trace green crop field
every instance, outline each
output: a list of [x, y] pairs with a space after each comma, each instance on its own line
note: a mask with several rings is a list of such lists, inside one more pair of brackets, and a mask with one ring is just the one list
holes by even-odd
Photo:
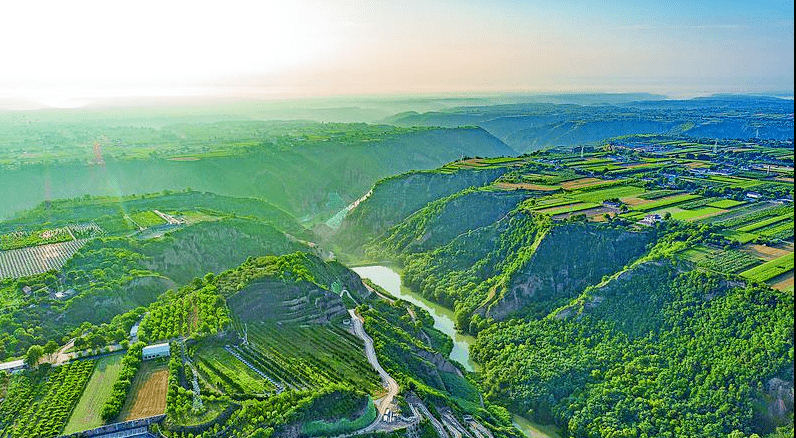
[[699, 266], [721, 273], [730, 274], [746, 270], [760, 263], [760, 259], [748, 253], [736, 250], [721, 250], [703, 258], [698, 263]]
[[700, 197], [699, 195], [687, 194], [680, 195], [664, 198], [645, 204], [634, 206], [632, 209], [647, 212], [657, 210], [666, 207], [674, 206], [680, 203], [686, 202]]
[[37, 373], [27, 373], [13, 377], [14, 381], [5, 395], [9, 402], [0, 403], [0, 437], [46, 437], [58, 435], [62, 430], [82, 393], [95, 365], [95, 361], [87, 360], [69, 363]]
[[575, 203], [577, 204], [567, 205], [560, 207], [542, 210], [546, 214], [555, 215], [567, 213], [572, 213], [580, 211], [587, 210], [593, 208], [598, 207], [602, 204], [592, 203]]
[[720, 200], [716, 200], [706, 205], [713, 207], [725, 209], [742, 205], [746, 202], [729, 199], [724, 199]]
[[233, 390], [240, 389], [240, 393], [249, 393], [260, 394], [272, 391], [275, 389], [270, 383], [254, 372], [242, 362], [221, 347], [208, 347], [200, 349], [197, 362], [200, 372], [217, 387], [222, 386], [232, 386]]
[[142, 211], [130, 214], [130, 218], [137, 224], [141, 227], [146, 228], [153, 226], [165, 224], [166, 222], [159, 216], [155, 213], [151, 211]]
[[248, 324], [248, 336], [250, 344], [242, 347], [238, 350], [244, 358], [274, 380], [287, 387], [300, 388], [308, 388], [317, 387], [332, 383], [349, 383], [366, 391], [372, 392], [380, 388], [378, 376], [365, 358], [363, 345], [360, 340], [343, 329], [328, 325], [309, 325], [297, 326], [290, 324], [279, 325], [268, 323]]
[[774, 224], [793, 218], [793, 214], [786, 214], [784, 215], [776, 216], [753, 223], [742, 227], [736, 228], [738, 231], [745, 232], [751, 232], [768, 226]]
[[754, 234], [741, 232], [736, 230], [725, 230], [720, 233], [728, 239], [737, 241], [742, 244], [755, 240], [758, 236]]
[[43, 273], [54, 269], [58, 269], [65, 264], [67, 260], [86, 244], [87, 239], [80, 239], [63, 242], [4, 251], [0, 251], [0, 278], [16, 278]]
[[749, 279], [761, 282], [764, 282], [794, 269], [794, 253], [790, 253], [745, 271], [740, 274], [742, 276]]
[[699, 209], [691, 210], [685, 210], [671, 214], [673, 219], [684, 220], [689, 221], [697, 219], [707, 215], [715, 214], [724, 210], [718, 208], [712, 207], [704, 207]]
[[68, 434], [98, 427], [103, 424], [101, 417], [101, 410], [105, 402], [111, 394], [113, 386], [121, 370], [121, 360], [124, 354], [115, 354], [99, 359], [82, 395], [75, 408], [63, 433]]
[[644, 193], [644, 189], [639, 187], [622, 185], [624, 186], [619, 186], [599, 189], [595, 190], [588, 190], [570, 195], [574, 198], [585, 202], [594, 202], [599, 203], [605, 200], [616, 198], [634, 197]]
[[773, 239], [788, 240], [794, 238], [794, 222], [793, 219], [780, 223], [756, 231], [757, 234], [766, 238]]

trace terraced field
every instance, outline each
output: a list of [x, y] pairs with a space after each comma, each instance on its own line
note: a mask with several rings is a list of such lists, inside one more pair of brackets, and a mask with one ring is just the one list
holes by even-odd
[[366, 391], [374, 391], [380, 388], [379, 377], [365, 359], [363, 342], [344, 329], [333, 325], [303, 325], [260, 323], [249, 323], [248, 328], [249, 345], [240, 346], [239, 351], [244, 358], [277, 382], [286, 387], [299, 388], [309, 388], [337, 382], [347, 382]]
[[200, 372], [207, 381], [217, 388], [223, 389], [227, 392], [240, 393], [261, 394], [273, 392], [276, 388], [227, 351], [220, 347], [209, 347], [201, 349], [195, 362]]

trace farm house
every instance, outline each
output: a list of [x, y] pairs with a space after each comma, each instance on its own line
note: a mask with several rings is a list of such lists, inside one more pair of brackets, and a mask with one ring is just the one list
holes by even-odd
[[170, 354], [170, 347], [168, 343], [162, 343], [153, 345], [145, 346], [142, 351], [142, 360], [149, 360], [161, 357], [168, 357]]

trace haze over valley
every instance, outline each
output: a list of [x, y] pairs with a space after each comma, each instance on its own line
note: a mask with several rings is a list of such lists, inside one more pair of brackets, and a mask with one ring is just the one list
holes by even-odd
[[722, 2], [629, 3], [535, 2], [232, 2], [213, 6], [176, 2], [127, 5], [80, 1], [72, 5], [4, 5], [4, 67], [0, 82], [0, 437], [438, 437], [442, 438], [685, 437], [781, 438], [793, 436], [794, 366], [794, 195], [793, 4]]

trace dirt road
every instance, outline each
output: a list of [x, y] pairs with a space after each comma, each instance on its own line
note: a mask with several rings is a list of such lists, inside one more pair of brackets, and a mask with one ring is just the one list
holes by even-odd
[[388, 407], [399, 390], [398, 384], [383, 368], [378, 361], [373, 344], [373, 339], [364, 331], [363, 322], [353, 309], [348, 309], [349, 313], [351, 317], [354, 333], [364, 341], [366, 355], [369, 362], [374, 369], [380, 376], [383, 384], [388, 391], [386, 395], [380, 399], [377, 405], [378, 413], [377, 419], [371, 424], [359, 432], [361, 433], [367, 433], [376, 429], [381, 422], [384, 414]]

